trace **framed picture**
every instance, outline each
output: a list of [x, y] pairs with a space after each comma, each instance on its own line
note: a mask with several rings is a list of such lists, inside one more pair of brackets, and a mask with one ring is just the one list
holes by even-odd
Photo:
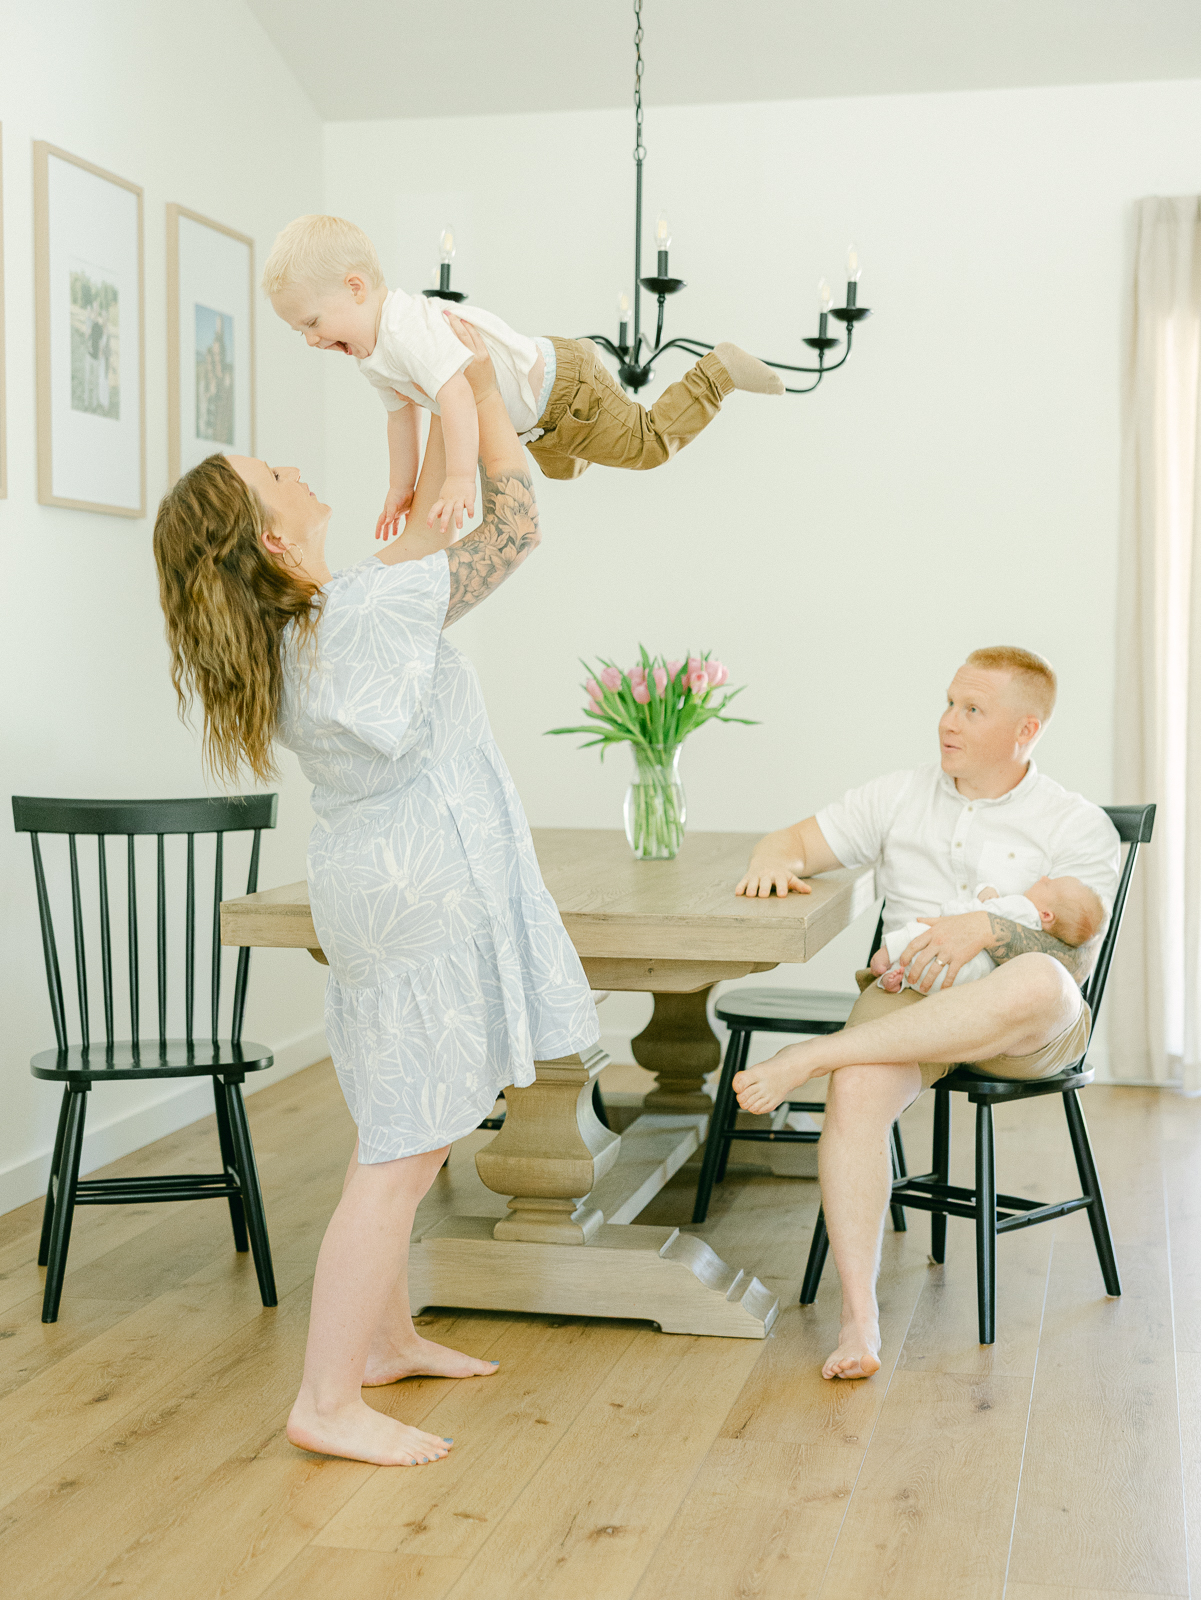
[[6, 457], [6, 399], [4, 321], [3, 176], [2, 141], [2, 127], [0, 127], [0, 500], [7, 496]]
[[39, 503], [137, 518], [145, 515], [145, 438], [143, 212], [142, 188], [40, 140], [33, 145], [38, 426], [38, 495]]
[[176, 204], [167, 205], [169, 478], [171, 482], [210, 454], [227, 451], [253, 456], [255, 445], [254, 286], [254, 240]]

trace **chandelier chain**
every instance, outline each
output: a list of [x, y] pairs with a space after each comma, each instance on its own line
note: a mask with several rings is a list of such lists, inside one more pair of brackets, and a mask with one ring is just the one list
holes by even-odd
[[[643, 74], [643, 0], [633, 0], [635, 65], [633, 95], [635, 117], [634, 276], [632, 295], [621, 294], [618, 342], [598, 333], [586, 336], [618, 361], [618, 379], [626, 391], [639, 391], [651, 378], [653, 363], [662, 355], [677, 348], [699, 359], [714, 348], [710, 343], [689, 337], [676, 337], [662, 343], [665, 299], [686, 286], [681, 279], [669, 277], [667, 248], [658, 248], [657, 272], [644, 280], [641, 268], [644, 163], [647, 153], [644, 141]], [[826, 377], [844, 366], [850, 355], [856, 326], [872, 312], [857, 304], [858, 273], [848, 277], [846, 306], [833, 307], [823, 298], [817, 335], [802, 341], [817, 357], [816, 366], [765, 359], [764, 365], [783, 373], [813, 376], [812, 384], [784, 387], [787, 394], [811, 393]], [[657, 298], [658, 315], [654, 343], [641, 331], [641, 295], [644, 287]], [[846, 330], [842, 340], [826, 332], [830, 316]], [[826, 357], [842, 343], [842, 355], [828, 363]]]
[[636, 131], [636, 140], [633, 154], [636, 162], [644, 161], [646, 154], [646, 150], [643, 140], [643, 121], [642, 88], [643, 62], [641, 51], [643, 33], [641, 12], [643, 0], [634, 0], [635, 30], [634, 36], [635, 54], [634, 99]]

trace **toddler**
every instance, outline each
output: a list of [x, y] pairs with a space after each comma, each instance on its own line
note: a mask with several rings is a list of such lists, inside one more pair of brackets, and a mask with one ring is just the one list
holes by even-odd
[[[992, 914], [1052, 934], [1064, 943], [1077, 948], [1095, 936], [1104, 920], [1104, 909], [1098, 896], [1073, 876], [1054, 879], [1042, 876], [1025, 894], [1001, 897], [995, 887], [983, 884], [977, 887], [974, 898], [951, 901], [942, 906], [940, 914], [948, 916], [986, 909]], [[870, 970], [878, 976], [878, 986], [892, 993], [912, 986], [898, 960], [912, 939], [929, 930], [927, 924], [913, 920], [884, 937], [882, 945], [870, 962]], [[983, 978], [997, 965], [987, 951], [982, 951], [961, 967], [954, 981], [955, 985]], [[945, 972], [940, 971], [927, 992], [934, 992], [942, 986]]]
[[315, 347], [353, 355], [388, 410], [389, 490], [375, 533], [386, 538], [410, 507], [419, 467], [418, 406], [442, 417], [447, 473], [430, 517], [445, 533], [452, 517], [458, 530], [474, 511], [478, 432], [475, 406], [464, 370], [472, 356], [444, 321], [447, 309], [476, 327], [493, 361], [498, 389], [514, 427], [548, 477], [575, 478], [591, 463], [642, 470], [662, 464], [706, 427], [733, 389], [780, 395], [785, 387], [778, 374], [731, 343], [718, 344], [648, 410], [625, 394], [587, 340], [527, 338], [487, 311], [387, 288], [372, 241], [356, 225], [333, 216], [313, 215], [297, 218], [278, 235], [264, 269], [262, 284], [276, 313]]

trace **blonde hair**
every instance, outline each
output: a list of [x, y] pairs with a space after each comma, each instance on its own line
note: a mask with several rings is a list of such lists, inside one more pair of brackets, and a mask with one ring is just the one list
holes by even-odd
[[968, 655], [966, 664], [986, 670], [1008, 672], [1013, 676], [1016, 687], [1030, 709], [1044, 725], [1051, 718], [1057, 698], [1057, 677], [1050, 663], [1040, 655], [1017, 646], [995, 646], [975, 650]]
[[1096, 893], [1077, 879], [1070, 877], [1054, 881], [1057, 904], [1055, 908], [1054, 935], [1069, 946], [1077, 947], [1091, 940], [1100, 929], [1105, 917], [1103, 904]]
[[262, 287], [270, 298], [296, 283], [317, 287], [340, 284], [349, 273], [358, 272], [376, 289], [384, 287], [385, 281], [375, 247], [366, 233], [354, 223], [335, 216], [312, 214], [299, 217], [286, 226], [277, 236], [263, 269]]
[[262, 782], [269, 781], [275, 771], [272, 746], [282, 690], [281, 635], [294, 622], [300, 649], [313, 645], [320, 607], [318, 586], [298, 577], [271, 558], [260, 537], [270, 524], [263, 503], [222, 455], [213, 454], [186, 473], [162, 499], [156, 516], [153, 545], [171, 660], [171, 677], [184, 721], [195, 697], [203, 707], [203, 753], [207, 766], [218, 779], [233, 784], [244, 765]]

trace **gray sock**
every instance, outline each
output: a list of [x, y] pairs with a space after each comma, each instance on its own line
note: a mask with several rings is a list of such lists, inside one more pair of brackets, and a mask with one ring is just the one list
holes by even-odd
[[785, 385], [780, 375], [762, 362], [729, 341], [717, 344], [713, 352], [727, 370], [736, 390], [777, 395], [785, 393]]

